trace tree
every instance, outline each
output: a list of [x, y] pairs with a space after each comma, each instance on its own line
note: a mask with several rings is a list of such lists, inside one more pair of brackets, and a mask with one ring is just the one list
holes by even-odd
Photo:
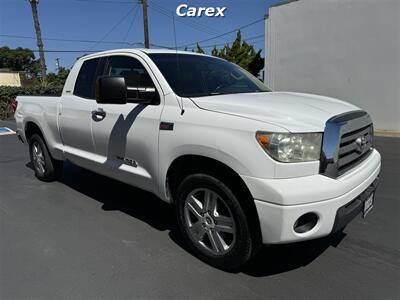
[[204, 54], [205, 52], [200, 46], [198, 42], [195, 49], [193, 49], [193, 52], [198, 53]]
[[218, 58], [219, 54], [219, 51], [216, 47], [215, 45], [211, 53], [212, 56], [217, 56]]
[[57, 74], [53, 73], [51, 73], [47, 74], [46, 83], [47, 86], [52, 86], [56, 87], [63, 86], [65, 82], [70, 71], [70, 70], [63, 67], [60, 67]]
[[232, 45], [227, 44], [220, 50], [214, 47], [211, 54], [218, 57], [225, 59], [234, 63], [238, 65], [247, 70], [254, 75], [257, 76], [259, 72], [263, 69], [264, 65], [264, 60], [261, 56], [261, 50], [256, 52], [253, 46], [242, 40], [241, 32], [238, 30], [236, 38]]
[[8, 47], [0, 47], [0, 68], [5, 68], [9, 69], [13, 71], [25, 71], [30, 73], [36, 76], [40, 71], [40, 66], [39, 62], [35, 57], [34, 53], [29, 48], [23, 48], [19, 47], [15, 49], [11, 49]]
[[258, 75], [260, 71], [264, 68], [265, 63], [264, 58], [261, 57], [261, 50], [259, 50], [253, 58], [249, 64], [247, 70], [252, 74], [256, 76]]

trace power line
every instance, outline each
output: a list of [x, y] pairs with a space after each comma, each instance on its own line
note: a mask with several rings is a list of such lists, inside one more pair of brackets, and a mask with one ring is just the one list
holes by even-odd
[[[204, 32], [208, 34], [219, 34], [220, 32], [209, 26], [200, 23], [193, 20], [189, 20], [191, 21], [190, 23], [186, 22], [180, 18], [175, 19], [175, 20], [194, 29]], [[158, 8], [158, 12], [162, 13], [170, 18], [174, 15], [174, 12], [168, 9], [154, 1], [152, 1], [151, 4], [152, 8], [156, 10]]]
[[[210, 35], [215, 34], [206, 29], [199, 27], [195, 25], [184, 22], [182, 20], [176, 19], [174, 20], [178, 22], [179, 22], [196, 30]], [[152, 5], [148, 5], [148, 7], [154, 11], [159, 13], [171, 19], [173, 19], [174, 18], [172, 14], [166, 12]]]
[[104, 0], [74, 0], [72, 1], [79, 2], [85, 2], [102, 3], [108, 3], [113, 4], [117, 3], [124, 4], [131, 4], [135, 2], [131, 1], [120, 1]]
[[[78, 39], [71, 39], [51, 38], [43, 38], [43, 40], [51, 41], [70, 42], [89, 43], [95, 43], [100, 42], [100, 40], [96, 40]], [[5, 37], [21, 39], [36, 39], [36, 37], [30, 36], [15, 35], [5, 34], [0, 34], [0, 36]], [[101, 43], [106, 44], [130, 44], [129, 42], [119, 41], [101, 41]]]
[[[68, 42], [91, 43], [97, 43], [101, 41], [97, 40], [75, 39], [46, 38], [43, 38], [43, 40], [52, 41]], [[143, 45], [143, 43], [141, 42], [114, 41], [103, 41], [100, 43], [105, 44], [118, 44], [130, 46], [139, 45]], [[7, 34], [0, 34], [0, 36], [12, 38], [23, 39], [30, 39], [35, 40], [36, 38], [32, 36], [11, 35]], [[218, 44], [214, 44], [204, 45], [206, 46], [199, 45], [203, 48], [210, 48], [216, 46], [222, 46], [228, 44], [226, 43], [219, 43]], [[150, 43], [150, 45], [155, 47], [169, 49], [175, 49], [175, 48], [171, 46], [159, 45]], [[264, 37], [264, 34], [259, 34], [261, 35], [254, 36], [247, 38], [243, 38], [244, 41], [248, 41], [263, 37]], [[84, 52], [89, 50], [80, 50], [77, 52]], [[101, 50], [97, 50], [93, 52], [96, 52]], [[54, 52], [58, 52], [59, 51], [57, 50]], [[65, 51], [63, 50], [59, 50], [60, 51]]]
[[[107, 51], [105, 50], [44, 50], [44, 52], [59, 53], [81, 53], [88, 52], [92, 53], [96, 52]], [[252, 41], [257, 40], [263, 38], [264, 34], [259, 34], [261, 35], [254, 36], [247, 38], [243, 38], [243, 41]], [[170, 47], [161, 45], [155, 44], [150, 43], [151, 46], [164, 49], [175, 49], [174, 47]], [[222, 46], [228, 44], [226, 43], [219, 43], [221, 44], [217, 44], [201, 46], [201, 48], [210, 48], [216, 46]], [[137, 42], [133, 43], [130, 44], [134, 45], [142, 45], [143, 47], [143, 42]], [[39, 52], [39, 50], [35, 49], [31, 51], [35, 52]]]
[[[191, 20], [191, 23], [186, 22], [178, 19], [177, 21], [190, 27], [199, 31], [206, 32], [204, 33], [211, 34], [217, 34], [220, 32], [218, 31], [217, 31], [211, 27]], [[172, 18], [173, 11], [169, 10], [157, 3], [153, 1], [152, 2], [152, 3], [147, 6], [151, 8], [151, 9], [170, 18]], [[101, 0], [74, 0], [72, 1], [81, 2], [103, 3], [109, 3], [116, 4], [114, 3], [127, 4], [131, 4], [135, 2], [131, 1], [121, 1]]]
[[105, 40], [120, 24], [133, 12], [136, 7], [134, 7], [128, 11], [128, 13], [123, 16], [118, 22], [114, 24], [110, 30], [100, 39], [100, 41], [91, 46], [90, 49], [91, 50], [93, 49]]
[[249, 27], [262, 21], [264, 21], [264, 17], [260, 19], [258, 19], [250, 23], [237, 28], [227, 32], [221, 34], [210, 38], [195, 42], [184, 45], [179, 46], [179, 48], [183, 48], [191, 46], [212, 40], [216, 39], [221, 37], [232, 33], [245, 28]]
[[174, 11], [168, 9], [161, 5], [157, 2], [153, 0], [152, 0], [150, 5], [149, 3], [150, 8], [155, 11], [166, 16], [174, 21], [179, 22], [198, 31], [211, 35], [220, 34], [221, 32], [210, 26], [208, 26], [199, 22], [197, 22], [191, 19], [183, 18], [174, 18]]
[[[94, 43], [99, 42], [99, 40], [85, 40], [71, 39], [43, 38], [43, 40], [59, 41], [66, 42], [73, 42]], [[138, 45], [143, 46], [143, 42], [133, 42], [111, 41], [103, 41], [102, 44], [121, 44], [129, 46], [133, 46]], [[10, 35], [0, 34], [0, 36], [15, 38], [32, 39], [37, 39], [34, 37], [28, 36]], [[217, 44], [211, 44], [203, 46], [201, 45], [200, 44], [201, 48], [211, 48], [215, 46], [223, 46], [230, 43], [219, 43]], [[159, 48], [168, 49], [175, 49], [174, 47], [170, 46], [161, 45], [150, 43], [151, 46]], [[257, 36], [248, 38], [243, 38], [244, 41], [248, 41], [263, 37], [265, 35], [263, 34]], [[71, 50], [74, 52], [85, 52], [89, 51], [94, 52], [99, 52], [102, 50]], [[52, 50], [52, 52], [61, 52], [65, 51], [68, 52], [68, 50]], [[37, 50], [33, 50], [31, 51], [38, 52], [38, 50]]]
[[[260, 34], [260, 35], [253, 36], [248, 38], [242, 38], [242, 40], [246, 42], [251, 41], [258, 40], [256, 39], [264, 38], [264, 34]], [[230, 44], [228, 43], [218, 43], [220, 44], [215, 44], [211, 45], [211, 44], [204, 46], [200, 45], [200, 47], [204, 49], [205, 48], [211, 48], [219, 46], [223, 46], [227, 44]]]
[[[44, 50], [44, 52], [55, 53], [77, 53], [90, 52], [90, 53], [106, 51], [107, 50], [93, 50], [87, 49], [89, 50]], [[174, 49], [176, 48], [172, 47], [150, 43], [151, 46], [163, 49]], [[229, 43], [219, 43], [221, 44], [216, 44], [203, 46], [199, 45], [204, 49], [205, 48], [211, 48], [219, 46], [223, 46]], [[260, 36], [256, 36], [245, 39], [243, 39], [243, 41], [247, 41], [256, 40], [261, 38], [261, 34]], [[143, 42], [134, 42], [136, 43], [131, 43], [131, 45], [139, 45], [144, 46]], [[33, 48], [32, 52], [39, 52], [39, 50]]]
[[[205, 32], [208, 34], [216, 34], [220, 33], [220, 32], [211, 27], [201, 23], [190, 20], [192, 24], [189, 23], [179, 19], [177, 19], [177, 21], [188, 26], [200, 31]], [[172, 18], [173, 11], [170, 10], [161, 5], [157, 2], [152, 0], [151, 4], [148, 4], [148, 7], [150, 7], [154, 10], [170, 18]], [[133, 1], [101, 0], [74, 0], [72, 1], [81, 2], [103, 3], [108, 3], [113, 4], [117, 3], [124, 4], [130, 4], [134, 3]]]
[[[104, 51], [105, 50], [45, 50], [42, 52], [49, 53], [81, 53], [88, 52], [92, 53]], [[39, 52], [39, 50], [35, 49], [34, 49], [30, 51], [32, 51], [33, 52]]]
[[[97, 52], [108, 51], [103, 49], [104, 50], [45, 50], [42, 52], [49, 53], [95, 53]], [[164, 49], [174, 49], [174, 47], [169, 47], [150, 43], [151, 46]], [[226, 43], [222, 44], [218, 44], [212, 45], [202, 46], [202, 48], [208, 48], [216, 46], [226, 45]], [[39, 50], [37, 49], [33, 49], [30, 51], [35, 52], [39, 52]], [[135, 43], [135, 44], [144, 46], [142, 42], [137, 42], [139, 43]]]
[[[43, 38], [43, 40], [59, 41], [64, 42], [73, 42], [92, 43], [96, 43], [100, 42], [103, 44], [121, 44], [129, 46], [142, 45], [143, 45], [143, 42], [134, 42], [114, 41], [110, 41], [90, 40], [70, 39], [49, 38]], [[35, 37], [29, 36], [12, 35], [4, 34], [0, 34], [0, 36], [8, 37], [13, 38], [32, 39], [36, 39]], [[152, 46], [160, 48], [172, 49], [175, 47], [172, 47], [150, 43]], [[84, 52], [89, 50], [82, 50], [84, 51], [79, 50], [78, 52]], [[92, 52], [97, 52], [101, 50], [96, 50]], [[58, 53], [58, 50], [54, 51]], [[59, 50], [62, 51], [64, 50]]]
[[[128, 36], [129, 32], [130, 32], [135, 20], [139, 10], [138, 8], [135, 12], [133, 17], [131, 21], [127, 31], [123, 40], [125, 42]], [[138, 4], [137, 5], [138, 7]]]
[[[88, 50], [90, 51], [99, 44], [119, 44], [132, 46], [135, 45], [143, 45], [143, 43], [132, 43], [128, 42], [124, 41], [104, 41], [105, 38], [128, 17], [128, 16], [137, 6], [129, 10], [127, 14], [121, 19], [104, 35], [102, 39], [98, 40], [76, 39], [47, 38], [43, 38], [43, 40], [59, 41], [64, 42], [96, 43]], [[227, 35], [235, 32], [242, 29], [249, 27], [262, 21], [264, 21], [264, 17], [256, 20], [252, 22], [229, 31], [206, 39], [194, 42], [184, 45], [178, 46], [178, 48], [184, 48], [192, 46], [216, 39]], [[18, 35], [0, 34], [0, 36], [13, 38], [32, 39], [36, 39], [35, 37]], [[162, 48], [171, 49], [175, 49], [175, 47], [153, 44], [149, 44], [155, 47]], [[170, 15], [161, 9], [161, 8], [157, 10], [162, 14], [163, 14], [171, 18], [173, 18], [172, 14]], [[74, 0], [78, 1], [97, 2], [97, 0]], [[259, 35], [259, 36], [246, 39], [248, 40], [258, 38], [264, 35]], [[202, 47], [205, 48], [213, 47], [216, 45], [208, 45]], [[198, 28], [196, 29], [205, 32], [204, 30]], [[88, 52], [87, 51], [76, 51], [79, 52]], [[227, 43], [222, 44], [216, 44], [219, 45], [223, 45]], [[148, 7], [155, 8], [149, 5]], [[182, 22], [186, 25], [189, 24]], [[104, 0], [99, 2], [105, 2]]]

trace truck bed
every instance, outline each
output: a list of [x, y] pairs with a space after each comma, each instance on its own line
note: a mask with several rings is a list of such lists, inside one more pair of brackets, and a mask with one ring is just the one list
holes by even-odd
[[60, 151], [56, 151], [62, 149], [62, 144], [59, 132], [58, 115], [60, 107], [61, 97], [49, 96], [18, 96], [16, 99], [18, 105], [15, 116], [17, 127], [17, 132], [23, 140], [26, 140], [25, 135], [25, 131], [30, 122], [37, 124], [42, 132], [45, 138], [50, 151], [55, 158], [60, 158]]

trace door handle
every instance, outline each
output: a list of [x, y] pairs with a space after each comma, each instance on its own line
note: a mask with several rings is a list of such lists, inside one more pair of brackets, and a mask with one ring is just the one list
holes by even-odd
[[97, 122], [101, 121], [106, 117], [106, 113], [102, 108], [98, 108], [98, 109], [92, 111], [92, 119]]

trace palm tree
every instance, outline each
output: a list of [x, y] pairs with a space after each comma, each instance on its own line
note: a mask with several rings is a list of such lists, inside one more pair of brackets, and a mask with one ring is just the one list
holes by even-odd
[[35, 30], [37, 39], [37, 44], [39, 51], [39, 57], [41, 72], [42, 80], [45, 81], [46, 77], [46, 66], [45, 61], [43, 44], [41, 35], [41, 31], [39, 21], [37, 9], [37, 5], [39, 2], [39, 0], [27, 0], [29, 1], [31, 6], [34, 23]]

